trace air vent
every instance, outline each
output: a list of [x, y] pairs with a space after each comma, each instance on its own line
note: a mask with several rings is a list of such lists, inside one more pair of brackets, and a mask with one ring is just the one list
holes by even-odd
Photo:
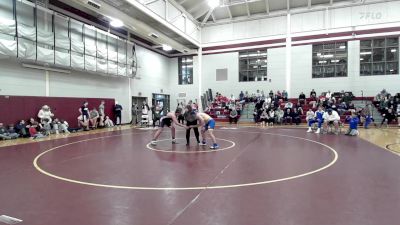
[[150, 33], [148, 36], [155, 38], [159, 38], [159, 36], [158, 35], [154, 33]]
[[97, 9], [100, 9], [101, 6], [102, 5], [94, 1], [90, 0], [86, 3], [89, 5]]

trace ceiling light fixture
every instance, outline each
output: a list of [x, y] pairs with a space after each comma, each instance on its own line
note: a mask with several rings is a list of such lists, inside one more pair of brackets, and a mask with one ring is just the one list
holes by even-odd
[[213, 9], [214, 8], [218, 7], [220, 3], [219, 0], [208, 0], [208, 3], [209, 7]]
[[172, 49], [172, 47], [168, 45], [164, 44], [163, 43], [162, 47], [164, 51], [171, 51]]
[[121, 20], [113, 18], [109, 18], [111, 19], [110, 24], [113, 28], [114, 27], [118, 28], [124, 26], [124, 24]]

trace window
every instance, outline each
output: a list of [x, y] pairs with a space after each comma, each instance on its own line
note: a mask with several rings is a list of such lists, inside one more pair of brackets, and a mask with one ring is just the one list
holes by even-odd
[[360, 41], [360, 76], [383, 75], [398, 74], [399, 62], [398, 55], [399, 57], [399, 41], [398, 37], [391, 37], [389, 38], [384, 38], [369, 40], [364, 40]]
[[265, 48], [264, 50], [239, 52], [239, 82], [265, 81], [267, 81], [267, 51]]
[[179, 78], [178, 76], [179, 84], [180, 85], [194, 84], [193, 83], [193, 57], [191, 56], [187, 56], [183, 57], [179, 57], [178, 60], [178, 70]]
[[347, 42], [338, 42], [336, 43], [330, 43], [317, 45], [313, 45], [313, 52], [312, 77], [315, 78], [340, 77], [347, 77]]

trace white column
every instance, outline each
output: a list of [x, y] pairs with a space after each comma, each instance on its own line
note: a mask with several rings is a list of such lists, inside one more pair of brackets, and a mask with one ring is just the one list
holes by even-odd
[[49, 97], [50, 95], [50, 86], [49, 82], [50, 84], [49, 77], [49, 71], [46, 70], [45, 73], [45, 89], [46, 87], [45, 93], [46, 97]]
[[131, 110], [129, 111], [128, 116], [129, 114], [128, 118], [129, 118], [128, 122], [132, 120], [132, 108], [131, 108], [132, 106], [132, 94], [131, 85], [132, 87], [131, 83], [133, 79], [129, 78], [128, 79], [128, 98], [129, 106], [125, 108], [127, 108]]
[[199, 111], [202, 111], [202, 103], [201, 99], [202, 93], [202, 49], [203, 48], [199, 47], [198, 52], [198, 85], [198, 96], [199, 102], [198, 100]]
[[292, 59], [291, 53], [292, 55], [291, 46], [291, 16], [289, 12], [287, 15], [287, 23], [286, 42], [286, 90], [288, 94], [288, 97], [292, 97], [291, 94], [291, 57]]

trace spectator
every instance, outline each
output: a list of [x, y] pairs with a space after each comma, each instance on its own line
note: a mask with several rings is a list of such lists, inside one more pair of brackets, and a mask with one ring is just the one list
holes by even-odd
[[326, 134], [328, 126], [329, 125], [334, 125], [335, 129], [335, 134], [338, 134], [339, 125], [340, 117], [337, 112], [332, 110], [333, 109], [328, 109], [327, 112], [325, 112], [323, 116], [324, 120], [324, 131]]
[[289, 100], [285, 105], [284, 108], [285, 110], [290, 109], [290, 111], [293, 107], [293, 102], [292, 104]]
[[105, 101], [103, 100], [99, 106], [99, 126], [102, 127], [104, 126], [105, 112]]
[[323, 116], [325, 112], [323, 111], [323, 107], [321, 106], [320, 105], [317, 112], [315, 112], [315, 115], [313, 119], [309, 119], [308, 124], [309, 128], [308, 128], [307, 132], [312, 132], [312, 128], [311, 128], [314, 123], [318, 123], [318, 128], [316, 132], [314, 133], [320, 133], [320, 131], [321, 127], [324, 122], [324, 118]]
[[314, 89], [312, 89], [310, 93], [310, 98], [315, 97], [317, 97], [316, 93]]
[[81, 115], [77, 117], [78, 121], [78, 126], [82, 128], [84, 131], [88, 131], [90, 130], [89, 127], [89, 121], [88, 119], [84, 119], [86, 118], [82, 115]]
[[282, 94], [283, 101], [286, 101], [284, 102], [288, 101], [288, 94], [285, 89], [284, 91], [283, 89]]
[[114, 124], [112, 120], [109, 120], [111, 119], [107, 116], [106, 115], [104, 123], [106, 128], [114, 127]]
[[234, 123], [237, 124], [238, 118], [238, 114], [236, 110], [237, 109], [231, 109], [230, 112], [229, 118], [229, 122], [230, 124]]
[[260, 120], [259, 120], [261, 124], [261, 126], [265, 126], [267, 124], [268, 126], [269, 119], [269, 115], [267, 111], [267, 109], [264, 109], [261, 114], [260, 116]]
[[391, 108], [387, 108], [383, 114], [382, 113], [383, 119], [380, 126], [381, 128], [383, 124], [386, 123], [386, 127], [388, 127], [388, 126], [396, 117], [395, 113], [394, 112]]
[[53, 132], [57, 134], [61, 133], [59, 132], [68, 134], [70, 133], [68, 129], [69, 125], [65, 120], [61, 120], [61, 122], [57, 117], [55, 120], [54, 118], [53, 125]]
[[341, 102], [338, 107], [337, 110], [337, 112], [340, 114], [338, 115], [343, 115], [348, 109], [347, 110], [347, 106], [346, 102]]
[[283, 121], [286, 126], [289, 121], [291, 126], [292, 124], [292, 113], [290, 108], [289, 108], [285, 109], [285, 110], [283, 118]]
[[235, 96], [232, 94], [231, 95], [229, 100], [235, 102], [236, 100]]
[[162, 108], [158, 102], [156, 105], [152, 107], [152, 112], [153, 128], [155, 128], [157, 120], [158, 121], [160, 121], [161, 117]]
[[45, 137], [49, 134], [48, 133], [44, 131], [39, 128], [40, 127], [38, 122], [34, 121], [32, 124], [31, 126], [30, 124], [29, 131], [30, 135], [32, 139], [36, 139]]
[[281, 124], [282, 124], [283, 120], [284, 114], [283, 110], [279, 107], [277, 107], [275, 111], [276, 123]]
[[272, 108], [270, 111], [269, 109], [269, 121], [268, 121], [270, 126], [274, 126], [273, 125], [275, 121], [275, 112]]
[[88, 122], [90, 117], [89, 114], [88, 102], [86, 100], [81, 107], [80, 106], [79, 111], [81, 115], [82, 116], [81, 121], [89, 123]]
[[297, 112], [298, 110], [299, 115], [303, 115], [304, 113], [303, 109], [300, 103], [298, 102], [296, 106]]
[[298, 103], [301, 105], [307, 104], [306, 103], [306, 97], [304, 93], [302, 92], [301, 92], [298, 99]]
[[[184, 116], [185, 115], [181, 114], [177, 117], [177, 119], [179, 123], [184, 124]], [[185, 110], [183, 110], [184, 104], [182, 102], [180, 104], [179, 102], [176, 110], [177, 112], [178, 110], [182, 112]], [[191, 102], [189, 101], [188, 105], [191, 105]]]
[[241, 91], [239, 95], [240, 102], [241, 101], [243, 101], [245, 96], [244, 95], [243, 91]]
[[330, 90], [325, 94], [325, 98], [328, 100], [332, 98], [332, 94]]
[[292, 121], [297, 125], [299, 125], [301, 122], [300, 114], [299, 113], [297, 109], [298, 108], [294, 108], [292, 114]]
[[52, 122], [52, 118], [54, 115], [51, 111], [49, 106], [48, 105], [44, 105], [39, 111], [37, 116], [38, 116], [39, 119], [40, 117], [40, 123], [45, 124], [50, 123]]
[[306, 121], [308, 125], [308, 122], [314, 118], [315, 116], [315, 114], [311, 108], [310, 107], [306, 114]]
[[20, 136], [16, 130], [14, 126], [14, 124], [9, 124], [7, 131], [12, 137], [13, 138], [18, 138]]
[[[122, 121], [122, 112], [123, 108], [116, 100], [114, 108], [116, 125], [121, 125]], [[147, 110], [149, 110], [149, 107], [146, 102]]]
[[29, 133], [27, 126], [25, 122], [25, 120], [22, 120], [16, 125], [15, 129], [16, 127], [16, 132], [22, 137], [28, 137], [30, 136]]
[[274, 98], [274, 94], [272, 90], [270, 90], [269, 95], [269, 96], [272, 100]]
[[348, 95], [350, 94], [346, 92], [343, 97], [342, 99], [342, 103], [343, 102], [347, 105], [349, 105], [351, 103], [352, 99], [350, 95]]
[[92, 128], [96, 129], [97, 128], [98, 120], [100, 116], [99, 113], [96, 108], [93, 108], [90, 112], [90, 123], [92, 124]]
[[315, 96], [313, 95], [310, 97], [309, 106], [310, 104], [313, 109], [316, 108], [318, 100], [319, 99]]
[[7, 127], [4, 127], [3, 123], [0, 123], [0, 138], [4, 140], [8, 140], [18, 138], [19, 136], [15, 131], [12, 133], [9, 132], [6, 128]]
[[354, 136], [358, 135], [359, 134], [357, 129], [359, 121], [359, 120], [356, 114], [353, 112], [350, 117], [349, 115], [346, 119], [349, 123], [349, 128], [345, 135]]

